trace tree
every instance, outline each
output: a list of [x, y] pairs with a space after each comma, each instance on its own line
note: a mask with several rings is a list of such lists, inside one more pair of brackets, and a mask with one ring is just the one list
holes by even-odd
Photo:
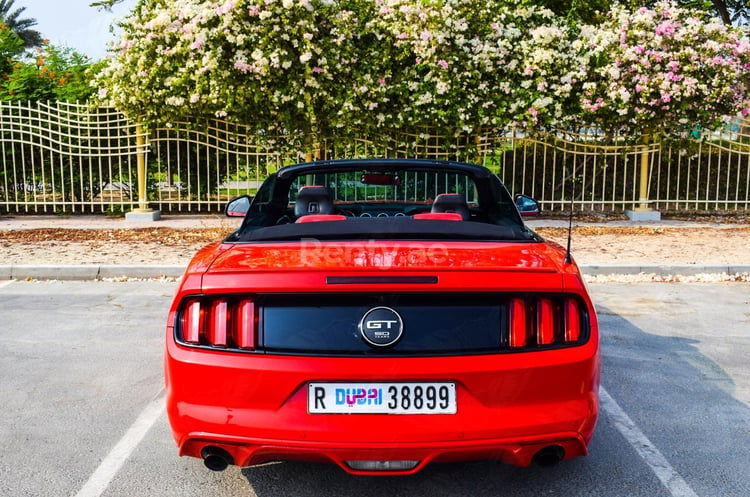
[[747, 0], [711, 0], [711, 4], [717, 12], [724, 23], [728, 25], [743, 25], [747, 26], [750, 22], [750, 5]]
[[43, 42], [42, 35], [37, 31], [30, 28], [36, 25], [37, 21], [32, 18], [21, 19], [20, 17], [27, 7], [22, 7], [12, 11], [15, 0], [0, 0], [0, 20], [9, 28], [19, 36], [23, 41], [26, 48], [41, 46]]
[[[32, 52], [34, 57], [31, 61], [20, 57], [23, 49], [19, 38], [15, 55], [15, 60], [11, 59], [10, 67], [0, 82], [0, 100], [11, 101], [87, 101], [92, 95], [94, 91], [90, 84], [91, 78], [90, 70], [91, 66], [87, 56], [83, 55], [68, 47], [61, 48], [46, 44]], [[2, 57], [3, 36], [0, 32], [0, 57]], [[0, 60], [0, 70], [3, 67]]]
[[24, 49], [22, 40], [9, 28], [0, 20], [0, 84], [11, 74], [15, 65], [15, 59], [22, 54]]
[[101, 1], [96, 1], [90, 4], [91, 7], [95, 7], [101, 9], [107, 10], [111, 10], [113, 6], [120, 3], [125, 0], [99, 0]]
[[609, 0], [527, 0], [526, 3], [533, 5], [541, 6], [549, 9], [558, 16], [569, 19], [573, 21], [582, 21], [588, 23], [596, 22], [601, 16], [609, 10], [613, 2]]
[[[746, 0], [678, 0], [678, 5], [683, 8], [694, 9], [702, 12], [706, 15], [712, 17], [718, 17], [726, 25], [747, 25], [750, 18], [750, 3]], [[658, 0], [643, 1], [641, 0], [631, 0], [622, 3], [634, 10], [643, 7], [653, 8], [658, 2]]]

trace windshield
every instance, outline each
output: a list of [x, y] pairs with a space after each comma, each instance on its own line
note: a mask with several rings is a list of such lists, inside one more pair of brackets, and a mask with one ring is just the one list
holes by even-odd
[[295, 202], [300, 188], [312, 185], [324, 185], [330, 188], [335, 204], [386, 203], [419, 204], [426, 205], [431, 204], [437, 196], [443, 193], [454, 193], [463, 194], [468, 204], [477, 207], [477, 192], [473, 179], [465, 174], [445, 172], [427, 172], [402, 170], [386, 173], [373, 173], [363, 170], [359, 171], [335, 172], [325, 172], [297, 177], [290, 186], [290, 204]]

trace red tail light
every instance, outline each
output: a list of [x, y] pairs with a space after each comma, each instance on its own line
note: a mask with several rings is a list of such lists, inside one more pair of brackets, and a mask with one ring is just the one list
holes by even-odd
[[564, 313], [565, 321], [564, 337], [566, 342], [575, 342], [579, 340], [581, 335], [581, 316], [578, 304], [578, 302], [572, 299], [567, 299], [565, 303]]
[[568, 296], [528, 296], [523, 298], [515, 297], [508, 300], [507, 308], [508, 314], [508, 331], [507, 340], [502, 340], [512, 349], [569, 346], [578, 344], [585, 335], [587, 322], [578, 299]]
[[538, 345], [549, 345], [555, 343], [555, 315], [553, 305], [551, 300], [546, 298], [540, 298], [537, 302], [537, 318], [536, 323], [537, 339], [536, 341]]
[[229, 326], [231, 325], [227, 302], [223, 300], [217, 300], [212, 303], [211, 308], [211, 325], [208, 331], [208, 339], [210, 343], [215, 346], [223, 347], [227, 347], [227, 331]]
[[255, 303], [250, 299], [234, 299], [219, 297], [204, 297], [190, 300], [181, 310], [177, 330], [177, 340], [186, 344], [223, 348], [240, 348], [250, 350], [254, 349], [256, 344], [257, 324], [257, 315]]
[[254, 349], [257, 325], [256, 312], [256, 308], [254, 302], [250, 300], [242, 300], [237, 307], [237, 332], [236, 339], [238, 347], [248, 349]]
[[202, 320], [203, 314], [201, 308], [200, 301], [191, 301], [186, 307], [183, 314], [182, 331], [184, 341], [195, 344], [200, 343], [200, 334], [203, 327], [202, 324]]
[[518, 298], [510, 299], [509, 310], [510, 331], [509, 342], [510, 348], [516, 348], [525, 347], [527, 343], [527, 330], [526, 307], [526, 303], [524, 299]]

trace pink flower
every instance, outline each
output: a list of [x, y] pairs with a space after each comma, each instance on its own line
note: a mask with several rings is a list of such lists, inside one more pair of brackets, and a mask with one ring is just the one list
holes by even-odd
[[234, 64], [234, 68], [243, 72], [247, 72], [251, 67], [250, 65], [243, 61], [236, 61]]
[[440, 59], [437, 64], [443, 69], [447, 69], [449, 65], [447, 61]]
[[671, 23], [666, 22], [657, 26], [655, 30], [656, 35], [661, 36], [669, 36], [673, 34], [675, 30]]
[[229, 2], [221, 6], [216, 9], [216, 14], [221, 15], [225, 14], [229, 12], [235, 7], [236, 3], [234, 2]]

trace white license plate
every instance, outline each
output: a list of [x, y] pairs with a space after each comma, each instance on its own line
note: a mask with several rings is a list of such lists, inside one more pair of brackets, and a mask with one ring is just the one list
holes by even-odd
[[423, 383], [419, 382], [399, 383], [337, 383], [310, 383], [308, 390], [308, 412], [312, 414], [453, 414], [457, 413], [456, 390], [455, 383], [447, 382], [435, 382]]

